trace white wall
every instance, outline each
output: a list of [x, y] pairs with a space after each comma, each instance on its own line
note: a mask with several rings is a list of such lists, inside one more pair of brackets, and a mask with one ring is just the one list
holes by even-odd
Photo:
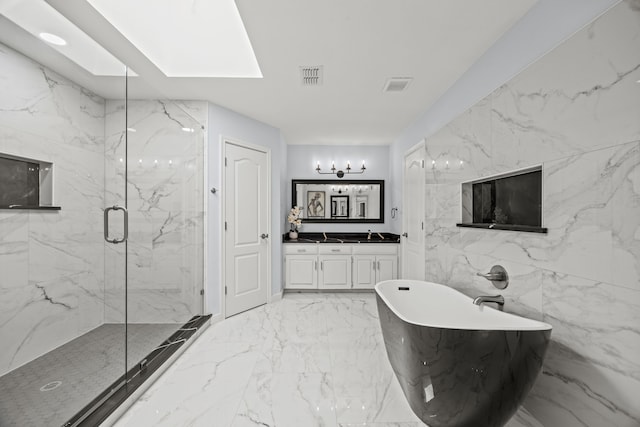
[[402, 165], [404, 154], [408, 149], [436, 131], [504, 83], [512, 78], [615, 4], [621, 0], [539, 0], [520, 21], [516, 24], [496, 43], [433, 105], [423, 114], [416, 118], [411, 125], [406, 128], [392, 146], [390, 153], [392, 192], [391, 204], [400, 207], [400, 215], [390, 225], [393, 232], [400, 233], [402, 224]]
[[[367, 170], [362, 175], [345, 175], [344, 179], [362, 179], [385, 180], [385, 192], [384, 223], [350, 224], [321, 224], [303, 223], [300, 232], [315, 232], [319, 231], [336, 232], [365, 232], [369, 229], [375, 231], [386, 232], [390, 230], [390, 195], [389, 146], [351, 146], [289, 145], [288, 150], [288, 155], [286, 171], [287, 189], [287, 210], [291, 207], [292, 199], [291, 179], [339, 179], [334, 175], [319, 175], [315, 170], [318, 161], [325, 172], [330, 170], [332, 161], [335, 161], [336, 168], [343, 170], [349, 160], [354, 171], [358, 171], [363, 159]], [[282, 221], [286, 228], [289, 228], [283, 215]]]
[[[283, 195], [284, 181], [283, 171], [287, 158], [286, 145], [279, 129], [273, 127], [222, 107], [209, 103], [208, 116], [208, 167], [208, 192], [212, 187], [221, 190], [223, 169], [222, 146], [222, 138], [228, 138], [233, 140], [266, 147], [271, 150], [272, 213], [271, 222], [271, 241], [272, 258], [271, 267], [272, 295], [281, 293], [282, 279], [282, 249], [281, 236], [284, 225]], [[206, 312], [216, 315], [221, 313], [221, 266], [223, 234], [222, 191], [215, 194], [208, 193], [207, 213], [208, 235], [206, 267], [207, 271], [206, 300]]]

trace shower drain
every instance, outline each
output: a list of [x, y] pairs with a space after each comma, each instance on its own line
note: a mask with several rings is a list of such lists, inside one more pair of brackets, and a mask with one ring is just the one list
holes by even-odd
[[44, 392], [53, 390], [59, 387], [63, 383], [60, 381], [55, 381], [48, 383], [41, 387], [40, 390], [40, 391]]

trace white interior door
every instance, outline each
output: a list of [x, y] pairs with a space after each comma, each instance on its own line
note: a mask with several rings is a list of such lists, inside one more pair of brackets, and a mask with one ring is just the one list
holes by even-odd
[[225, 269], [224, 273], [225, 283], [225, 316], [227, 317], [266, 303], [270, 278], [269, 265], [271, 236], [269, 236], [270, 189], [268, 152], [242, 146], [225, 141]]
[[402, 266], [402, 278], [425, 280], [425, 253], [424, 230], [425, 206], [425, 195], [426, 185], [425, 181], [424, 142], [408, 152], [405, 156], [403, 190], [403, 211]]

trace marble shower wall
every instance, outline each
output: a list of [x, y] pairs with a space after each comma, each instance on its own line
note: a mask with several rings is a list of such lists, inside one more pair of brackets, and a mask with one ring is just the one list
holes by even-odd
[[[524, 406], [545, 426], [640, 426], [640, 272], [640, 82], [640, 1], [620, 3], [435, 134], [426, 139], [427, 165], [436, 160], [436, 168], [427, 170], [426, 255], [427, 280], [448, 284], [471, 296], [497, 293], [488, 281], [475, 276], [475, 272], [487, 272], [493, 264], [504, 264], [511, 278], [510, 287], [502, 292], [506, 300], [505, 310], [550, 322], [553, 326], [552, 341], [542, 373]], [[549, 228], [548, 234], [457, 228], [455, 223], [460, 221], [460, 182], [541, 164], [543, 168], [543, 225]], [[442, 168], [448, 159], [451, 168]]]
[[61, 211], [0, 210], [0, 340], [2, 347], [0, 354], [0, 376], [5, 373], [66, 342], [102, 324], [104, 316], [104, 248], [102, 236], [102, 218], [104, 175], [104, 124], [105, 100], [46, 68], [0, 43], [0, 152], [54, 163], [54, 204], [62, 207]]
[[[128, 321], [136, 323], [157, 323], [186, 322], [192, 315], [202, 313], [202, 297], [199, 293], [203, 286], [204, 256], [204, 209], [203, 205], [204, 177], [204, 131], [201, 126], [207, 121], [207, 103], [190, 101], [172, 102], [157, 100], [129, 100], [127, 116], [128, 138], [128, 207], [129, 211], [128, 270]], [[124, 179], [125, 163], [123, 125], [125, 112], [123, 100], [107, 100], [106, 105], [105, 148], [106, 205], [124, 204]], [[105, 257], [106, 269], [106, 322], [124, 322], [124, 290], [125, 282], [124, 245], [107, 244]], [[117, 225], [122, 222], [114, 215], [114, 235], [120, 235]]]

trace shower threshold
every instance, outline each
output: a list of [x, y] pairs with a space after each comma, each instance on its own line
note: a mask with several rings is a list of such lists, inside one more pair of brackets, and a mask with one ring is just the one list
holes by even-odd
[[102, 424], [126, 402], [132, 403], [128, 399], [134, 395], [146, 381], [155, 378], [154, 374], [162, 368], [167, 368], [163, 364], [168, 361], [186, 344], [191, 344], [190, 338], [195, 337], [208, 324], [211, 314], [202, 316], [194, 316], [172, 335], [140, 361], [67, 422], [62, 427], [93, 427]]

